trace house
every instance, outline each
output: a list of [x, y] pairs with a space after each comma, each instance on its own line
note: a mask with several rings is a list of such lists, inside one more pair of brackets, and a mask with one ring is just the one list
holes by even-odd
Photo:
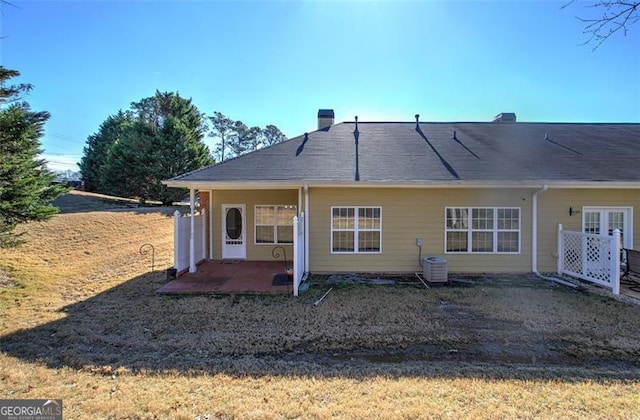
[[[321, 273], [354, 272], [399, 273], [420, 271], [420, 256], [445, 256], [450, 272], [554, 272], [558, 262], [558, 223], [568, 230], [604, 234], [620, 229], [624, 248], [633, 248], [640, 232], [640, 176], [640, 124], [606, 123], [517, 123], [515, 113], [501, 113], [491, 122], [422, 122], [417, 114], [411, 122], [371, 122], [351, 121], [334, 124], [333, 110], [319, 110], [317, 130], [227, 161], [167, 180], [164, 184], [200, 192], [200, 204], [208, 213], [204, 227], [203, 254], [209, 259], [271, 260], [273, 247], [280, 244], [299, 257], [304, 272]], [[294, 252], [293, 216], [303, 216], [301, 244]]]

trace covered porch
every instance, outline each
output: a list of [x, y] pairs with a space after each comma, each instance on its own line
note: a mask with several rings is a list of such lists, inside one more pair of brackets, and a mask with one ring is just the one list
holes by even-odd
[[293, 294], [293, 279], [287, 276], [282, 261], [243, 261], [233, 260], [231, 261], [206, 261], [198, 266], [196, 272], [188, 272], [169, 282], [156, 291], [160, 294], [215, 294], [252, 293], [283, 294]]
[[[179, 279], [160, 289], [159, 293], [276, 293], [290, 291], [297, 297], [299, 286], [307, 272], [308, 261], [307, 236], [307, 219], [303, 210], [308, 208], [308, 193], [306, 188], [289, 188], [249, 189], [199, 189], [199, 199], [197, 205], [195, 198], [196, 189], [190, 189], [190, 211], [186, 214], [176, 211], [174, 215], [174, 266]], [[274, 284], [274, 277], [279, 274], [285, 276], [288, 268], [292, 283], [280, 279], [280, 284]]]

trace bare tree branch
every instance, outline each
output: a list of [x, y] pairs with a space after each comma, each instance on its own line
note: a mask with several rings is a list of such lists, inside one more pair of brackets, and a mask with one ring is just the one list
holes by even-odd
[[[581, 45], [592, 44], [596, 44], [593, 48], [594, 51], [605, 41], [617, 32], [621, 32], [626, 36], [629, 30], [630, 26], [640, 21], [640, 1], [616, 0], [600, 0], [588, 6], [596, 9], [603, 14], [599, 17], [587, 18], [576, 16], [577, 19], [585, 24], [583, 31], [589, 38]], [[576, 0], [572, 0], [561, 7], [564, 9], [577, 2]]]

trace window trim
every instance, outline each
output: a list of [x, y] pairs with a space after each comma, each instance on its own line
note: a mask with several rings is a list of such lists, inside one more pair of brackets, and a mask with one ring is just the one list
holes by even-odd
[[[277, 213], [277, 207], [291, 207], [295, 210], [295, 214], [298, 216], [297, 205], [293, 204], [255, 204], [253, 217], [254, 221], [254, 245], [259, 246], [287, 245], [292, 246], [294, 242], [280, 242], [277, 234], [277, 230], [278, 226], [286, 226], [284, 225], [278, 225], [277, 222], [278, 218]], [[274, 210], [274, 224], [257, 224], [257, 207], [272, 207]], [[257, 242], [257, 230], [258, 226], [272, 226], [274, 231], [273, 234], [274, 242]], [[290, 226], [293, 227], [293, 219]]]
[[[522, 253], [522, 211], [521, 207], [504, 206], [446, 206], [444, 213], [444, 254], [451, 254], [505, 255], [518, 255]], [[450, 209], [466, 209], [468, 212], [467, 229], [449, 229], [447, 225], [447, 214]], [[473, 210], [478, 210], [481, 209], [493, 209], [493, 228], [489, 229], [473, 229]], [[498, 232], [518, 232], [518, 250], [506, 252], [504, 251], [498, 251]], [[518, 210], [518, 229], [498, 229], [498, 214], [499, 210]], [[485, 252], [477, 251], [473, 251], [473, 232], [492, 232], [493, 236], [492, 245], [492, 251]], [[467, 251], [448, 251], [448, 246], [447, 237], [449, 232], [467, 232]]]
[[[339, 206], [332, 206], [330, 209], [329, 221], [330, 231], [330, 253], [337, 255], [346, 255], [363, 254], [376, 255], [382, 253], [383, 233], [383, 219], [382, 206], [361, 206], [341, 205]], [[360, 251], [358, 247], [360, 229], [358, 225], [359, 209], [378, 209], [379, 211], [380, 226], [376, 229], [362, 229], [362, 231], [369, 232], [379, 232], [379, 251]], [[354, 209], [354, 229], [334, 229], [333, 224], [333, 215], [334, 209]], [[334, 251], [333, 240], [333, 232], [339, 232], [341, 231], [354, 232], [354, 251]]]

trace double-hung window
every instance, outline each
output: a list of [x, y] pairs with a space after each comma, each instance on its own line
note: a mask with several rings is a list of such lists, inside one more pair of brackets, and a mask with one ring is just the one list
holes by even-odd
[[520, 253], [520, 208], [482, 207], [446, 207], [445, 234], [445, 247], [447, 253]]
[[333, 253], [381, 253], [381, 248], [382, 226], [381, 207], [332, 207], [331, 212], [331, 249]]
[[292, 205], [255, 205], [255, 244], [289, 244], [293, 243], [293, 219], [297, 212], [296, 206]]

